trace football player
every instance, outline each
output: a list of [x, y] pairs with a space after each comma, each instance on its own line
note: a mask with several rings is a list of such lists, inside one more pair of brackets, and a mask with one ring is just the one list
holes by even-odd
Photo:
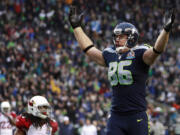
[[149, 67], [153, 64], [159, 55], [164, 51], [169, 38], [169, 34], [173, 24], [175, 17], [174, 12], [171, 12], [170, 15], [165, 22], [164, 26], [155, 43], [153, 48], [146, 45], [138, 46], [137, 43], [139, 35], [138, 31], [134, 25], [130, 23], [126, 22], [119, 23], [114, 29], [113, 34], [114, 47], [109, 47], [101, 51], [97, 49], [90, 38], [86, 35], [81, 26], [81, 23], [83, 18], [83, 14], [78, 14], [75, 6], [72, 6], [70, 10], [69, 19], [71, 25], [74, 30], [74, 35], [78, 42], [80, 47], [88, 57], [89, 57], [98, 64], [105, 67], [108, 67], [108, 78], [113, 90], [111, 111], [111, 115], [108, 121], [107, 128], [107, 135], [148, 135], [149, 130], [148, 125], [148, 120], [146, 112], [147, 106], [145, 98], [145, 83], [147, 79]]
[[11, 106], [9, 102], [7, 101], [5, 101], [1, 103], [1, 107], [0, 120], [0, 135], [13, 135], [13, 131], [15, 128], [15, 122], [16, 114], [13, 112], [11, 112]]
[[16, 125], [17, 129], [15, 133], [15, 135], [54, 135], [54, 134], [57, 130], [58, 129], [58, 125], [56, 121], [51, 119], [50, 116], [50, 109], [51, 111], [50, 105], [46, 98], [42, 96], [33, 96], [28, 103], [28, 109], [27, 113], [25, 113], [17, 117], [16, 121]]

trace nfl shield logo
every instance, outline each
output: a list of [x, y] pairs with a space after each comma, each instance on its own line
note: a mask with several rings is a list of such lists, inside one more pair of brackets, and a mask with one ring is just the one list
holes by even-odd
[[135, 58], [135, 54], [134, 51], [130, 50], [130, 52], [128, 53], [126, 58], [128, 59], [132, 59]]

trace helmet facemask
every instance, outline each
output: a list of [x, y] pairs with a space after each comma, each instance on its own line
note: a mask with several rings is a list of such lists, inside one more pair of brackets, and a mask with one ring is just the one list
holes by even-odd
[[51, 112], [50, 106], [44, 105], [42, 106], [38, 106], [38, 112], [40, 117], [45, 119], [46, 118], [50, 116], [50, 110]]

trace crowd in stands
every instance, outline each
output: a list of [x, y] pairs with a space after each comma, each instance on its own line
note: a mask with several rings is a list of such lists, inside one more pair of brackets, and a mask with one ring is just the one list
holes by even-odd
[[[0, 3], [0, 101], [9, 100], [14, 110], [18, 115], [25, 111], [27, 102], [33, 95], [43, 95], [49, 100], [53, 108], [52, 115], [59, 123], [60, 128], [59, 135], [87, 135], [82, 133], [89, 130], [94, 131], [93, 135], [104, 135], [106, 123], [109, 113], [111, 102], [111, 88], [108, 82], [107, 74], [107, 69], [98, 66], [94, 63], [90, 61], [80, 49], [72, 33], [73, 31], [68, 21], [68, 16], [69, 10], [72, 0], [1, 0]], [[95, 45], [102, 50], [112, 44], [112, 31], [117, 22], [126, 21], [133, 23], [138, 28], [140, 35], [139, 44], [146, 43], [153, 45], [159, 33], [163, 26], [163, 16], [165, 12], [173, 6], [180, 7], [180, 1], [178, 0], [82, 0], [77, 0], [73, 2], [78, 6], [81, 11], [86, 10], [83, 22], [83, 28], [94, 41]], [[176, 12], [177, 18], [171, 33], [171, 41], [168, 45], [166, 50], [159, 58], [157, 62], [153, 65], [149, 71], [149, 78], [147, 82], [147, 96], [152, 101], [147, 105], [152, 127], [151, 132], [158, 135], [159, 130], [158, 126], [161, 126], [163, 134], [169, 135], [174, 132], [180, 132], [177, 127], [180, 125], [179, 109], [180, 111], [180, 47], [173, 45], [173, 41], [180, 37], [180, 25], [178, 21], [180, 18], [180, 8], [176, 8]], [[158, 106], [154, 103], [162, 104], [166, 106], [165, 108]]]

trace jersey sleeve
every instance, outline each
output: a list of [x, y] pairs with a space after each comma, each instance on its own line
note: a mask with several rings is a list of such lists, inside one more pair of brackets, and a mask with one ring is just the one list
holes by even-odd
[[16, 127], [23, 131], [28, 130], [30, 125], [31, 125], [31, 122], [24, 117], [25, 116], [19, 115], [21, 116], [17, 116], [16, 121]]
[[106, 66], [108, 67], [112, 57], [114, 57], [114, 55], [116, 52], [113, 48], [109, 47], [107, 48], [105, 48], [102, 53], [103, 56], [105, 61]]
[[137, 55], [140, 62], [142, 64], [145, 66], [149, 66], [148, 65], [144, 63], [143, 56], [144, 52], [150, 48], [151, 48], [151, 46], [147, 44], [142, 44], [144, 45], [141, 45], [136, 48], [138, 52]]
[[52, 129], [52, 134], [54, 134], [58, 129], [58, 124], [55, 120], [51, 120], [50, 122]]

